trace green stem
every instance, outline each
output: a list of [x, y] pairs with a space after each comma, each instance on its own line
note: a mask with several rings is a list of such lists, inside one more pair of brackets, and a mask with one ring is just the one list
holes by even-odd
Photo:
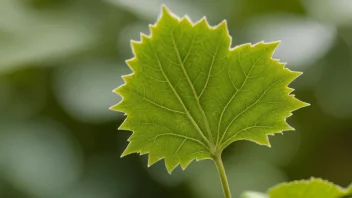
[[227, 178], [224, 166], [221, 158], [221, 154], [217, 154], [214, 158], [214, 159], [218, 172], [221, 182], [223, 190], [224, 196], [226, 198], [231, 198], [231, 194]]

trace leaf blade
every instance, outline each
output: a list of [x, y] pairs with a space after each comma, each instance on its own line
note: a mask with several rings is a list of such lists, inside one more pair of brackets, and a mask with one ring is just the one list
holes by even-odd
[[296, 181], [288, 183], [284, 183], [270, 189], [269, 192], [270, 198], [279, 198], [283, 197], [290, 198], [322, 198], [320, 197], [329, 198], [341, 198], [349, 195], [348, 190], [340, 187], [332, 183], [325, 180], [312, 178], [313, 179], [307, 180]]
[[245, 44], [231, 48], [231, 38], [228, 32], [226, 20], [214, 27], [210, 27], [205, 17], [196, 23], [192, 23], [187, 17], [180, 19], [172, 14], [167, 8], [163, 7], [161, 16], [155, 25], [150, 25], [150, 35], [141, 34], [141, 42], [132, 41], [131, 46], [135, 57], [126, 62], [134, 73], [123, 77], [126, 83], [114, 91], [124, 98], [119, 104], [115, 105], [111, 109], [127, 113], [127, 117], [120, 129], [134, 131], [129, 140], [129, 144], [122, 156], [134, 153], [149, 154], [148, 166], [163, 158], [169, 173], [179, 164], [185, 169], [192, 160], [212, 159], [214, 155], [219, 153], [234, 141], [243, 140], [248, 140], [265, 145], [270, 146], [268, 135], [278, 133], [285, 130], [294, 129], [286, 123], [286, 118], [290, 116], [292, 111], [308, 105], [296, 99], [290, 93], [294, 90], [286, 86], [302, 73], [289, 71], [285, 65], [271, 58], [278, 42], [269, 43]]
[[312, 178], [309, 180], [299, 180], [291, 182], [283, 183], [277, 185], [269, 189], [267, 194], [258, 193], [254, 192], [246, 192], [242, 194], [243, 197], [254, 198], [258, 197], [277, 198], [349, 198], [352, 194], [351, 188], [342, 188], [326, 180], [318, 178]]

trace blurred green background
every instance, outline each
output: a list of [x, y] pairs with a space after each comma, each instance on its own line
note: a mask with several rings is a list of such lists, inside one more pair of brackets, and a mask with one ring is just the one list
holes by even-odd
[[195, 22], [205, 15], [213, 26], [226, 18], [235, 45], [247, 42], [271, 41], [282, 40], [274, 57], [288, 63], [288, 68], [305, 72], [292, 86], [298, 98], [311, 104], [311, 106], [297, 111], [288, 121], [297, 130], [271, 137], [272, 149], [244, 141], [234, 143], [224, 153], [225, 164], [234, 198], [246, 190], [263, 191], [279, 182], [310, 178], [311, 176], [324, 178], [345, 187], [352, 182], [352, 0], [265, 0], [170, 0], [166, 1], [156, 0], [0, 0], [0, 198], [137, 198], [141, 197], [200, 198], [217, 198], [223, 196], [215, 167], [211, 161], [193, 162], [186, 171], [176, 170], [169, 176], [162, 161], [147, 169], [145, 156], [130, 155], [120, 160], [120, 155], [127, 144], [130, 132], [116, 131], [124, 118], [123, 114], [107, 110], [122, 98], [110, 91], [124, 83], [120, 76], [131, 72], [124, 63], [125, 59], [131, 58], [130, 39], [138, 40], [140, 32], [148, 33], [148, 24], [155, 22], [163, 2], [180, 17], [187, 13]]

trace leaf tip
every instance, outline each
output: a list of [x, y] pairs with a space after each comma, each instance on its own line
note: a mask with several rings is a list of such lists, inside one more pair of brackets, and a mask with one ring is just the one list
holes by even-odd
[[168, 173], [171, 175], [173, 171], [177, 166], [177, 163], [174, 164], [173, 162], [172, 164], [167, 162], [166, 159], [164, 159], [166, 168]]
[[195, 24], [200, 23], [207, 23], [207, 19], [206, 16], [204, 16]]
[[281, 43], [281, 40], [278, 40], [274, 41], [265, 43], [268, 45], [273, 46], [273, 48], [277, 48]]
[[109, 110], [117, 111], [117, 105], [119, 104], [115, 104], [115, 105], [109, 107]]
[[132, 52], [134, 57], [136, 57], [137, 53], [138, 55], [138, 50], [142, 43], [142, 38], [140, 35], [140, 41], [130, 40], [130, 44]]
[[125, 63], [129, 66], [133, 64], [134, 62], [135, 60], [136, 62], [136, 57], [135, 57], [125, 60]]
[[120, 158], [122, 158], [132, 153], [133, 152], [128, 151], [128, 147], [127, 147], [120, 156]]
[[162, 4], [161, 7], [161, 14], [160, 18], [165, 18], [163, 17], [172, 18], [178, 19], [179, 18], [175, 15], [173, 13], [166, 5], [167, 4]]
[[168, 7], [167, 7], [165, 3], [162, 3], [161, 6], [161, 13], [160, 11], [161, 15], [161, 16], [168, 15], [170, 11]]
[[[266, 42], [262, 41], [257, 44], [262, 45], [263, 45], [263, 48], [268, 51], [272, 59], [272, 57], [275, 51], [281, 42], [282, 41], [278, 40], [276, 41], [270, 42]], [[277, 59], [273, 59], [278, 61], [280, 60]]]
[[186, 14], [187, 15], [185, 15], [181, 18], [181, 22], [183, 22], [187, 24], [189, 26], [193, 26], [193, 23], [190, 17]]
[[215, 28], [218, 28], [223, 31], [228, 32], [228, 24], [226, 19], [222, 20]]
[[311, 105], [312, 104], [301, 101], [302, 105], [302, 107], [306, 107], [311, 106]]
[[248, 140], [254, 142], [260, 145], [266, 146], [270, 148], [271, 148], [271, 143], [270, 143], [268, 135], [272, 135], [273, 134], [270, 134], [266, 135], [261, 138], [256, 139], [252, 140]]
[[163, 158], [159, 157], [156, 157], [152, 155], [149, 154], [148, 156], [148, 160], [147, 167], [149, 168], [150, 167], [157, 162]]

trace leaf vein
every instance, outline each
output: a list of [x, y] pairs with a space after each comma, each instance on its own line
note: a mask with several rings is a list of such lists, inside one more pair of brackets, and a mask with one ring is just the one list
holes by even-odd
[[170, 132], [166, 133], [159, 134], [154, 137], [147, 140], [148, 141], [154, 140], [159, 137], [164, 136], [173, 136], [182, 138], [187, 139], [196, 143], [197, 143], [205, 148], [209, 149], [209, 147], [207, 147], [204, 143], [199, 140], [185, 135], [179, 134], [178, 134], [174, 132], [169, 128], [165, 126], [159, 125], [161, 124], [151, 123], [140, 123], [140, 122], [137, 124], [146, 125], [154, 125], [160, 127], [162, 127], [168, 130]]
[[173, 155], [172, 159], [174, 159], [176, 155], [185, 143], [187, 139], [185, 138], [177, 149]]
[[[237, 59], [242, 70], [244, 74], [245, 78], [245, 79], [240, 88], [235, 90], [235, 92], [228, 102], [227, 103], [223, 109], [221, 114], [220, 117], [218, 125], [217, 141], [216, 144], [217, 145], [219, 144], [220, 132], [221, 124], [223, 116], [227, 108], [238, 93], [242, 90], [248, 79], [248, 75], [249, 76], [257, 61], [258, 61], [264, 56], [264, 52], [252, 66], [249, 71], [248, 74], [246, 74], [241, 63], [239, 58], [240, 54], [240, 50], [238, 53]], [[222, 141], [223, 137], [223, 135], [220, 140], [220, 142]]]
[[141, 99], [146, 101], [156, 106], [161, 108], [172, 112], [181, 114], [185, 114], [184, 112], [172, 109], [159, 104], [147, 98], [146, 97], [139, 94], [138, 93], [131, 90], [128, 90], [132, 93], [141, 98]]
[[267, 91], [271, 89], [271, 87], [272, 87], [278, 83], [284, 80], [285, 79], [281, 79], [276, 81], [268, 87], [260, 96], [254, 103], [247, 107], [233, 118], [231, 122], [229, 123], [221, 137], [220, 142], [221, 143], [227, 132], [229, 128], [232, 124], [238, 117], [244, 113], [249, 109], [258, 103], [262, 97], [266, 94]]
[[196, 92], [194, 87], [185, 69], [185, 67], [181, 58], [180, 53], [177, 47], [175, 39], [173, 32], [171, 36], [173, 44], [173, 45], [176, 52], [179, 63], [184, 74], [187, 80], [189, 85], [191, 88], [197, 103], [197, 105], [199, 109], [201, 112], [208, 134], [210, 142], [212, 142], [213, 141], [212, 136], [209, 125], [208, 120], [202, 107], [199, 101], [199, 99]]
[[212, 71], [213, 66], [215, 62], [215, 57], [216, 57], [219, 50], [219, 48], [220, 42], [218, 42], [215, 53], [214, 54], [212, 57], [212, 59], [209, 70], [207, 77], [207, 79], [198, 97], [200, 99], [204, 92], [207, 86], [209, 81], [210, 75]]
[[205, 142], [209, 143], [207, 138], [206, 138], [196, 122], [195, 121], [192, 116], [189, 112], [185, 105], [183, 101], [177, 92], [175, 88], [172, 84], [169, 79], [165, 73], [165, 72], [162, 66], [160, 59], [157, 54], [153, 46], [153, 45], [150, 44], [151, 47], [155, 57], [161, 70], [161, 72], [164, 77], [168, 83], [170, 87], [181, 104], [185, 110], [187, 115], [191, 122], [199, 133], [201, 137], [205, 140]]

